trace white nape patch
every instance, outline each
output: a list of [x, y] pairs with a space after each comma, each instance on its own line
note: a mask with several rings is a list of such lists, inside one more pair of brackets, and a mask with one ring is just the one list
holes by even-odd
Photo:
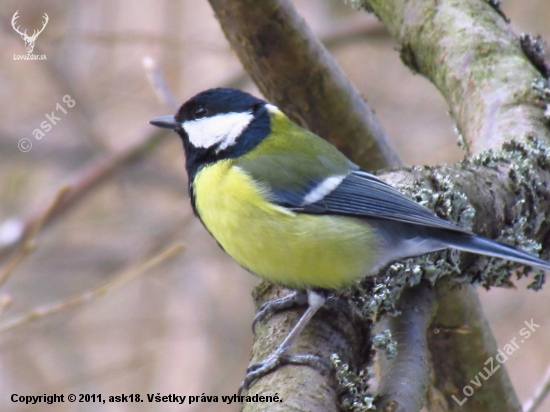
[[302, 205], [314, 203], [322, 199], [331, 192], [336, 189], [346, 176], [344, 175], [340, 175], [338, 176], [332, 176], [327, 178], [320, 183], [307, 194], [304, 198]]
[[199, 148], [210, 148], [219, 143], [216, 153], [235, 144], [237, 139], [254, 118], [253, 114], [250, 112], [239, 113], [235, 112], [220, 114], [211, 117], [207, 117], [182, 123], [183, 128], [187, 134], [192, 145]]
[[265, 108], [269, 111], [267, 112], [274, 113], [279, 113], [281, 112], [279, 108], [272, 104], [269, 103], [265, 105]]

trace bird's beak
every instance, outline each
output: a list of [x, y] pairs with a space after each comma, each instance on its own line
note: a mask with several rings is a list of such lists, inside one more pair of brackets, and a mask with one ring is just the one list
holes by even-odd
[[158, 117], [153, 119], [149, 121], [150, 124], [158, 127], [163, 128], [174, 130], [176, 129], [177, 123], [175, 120], [174, 116], [161, 116], [163, 117]]

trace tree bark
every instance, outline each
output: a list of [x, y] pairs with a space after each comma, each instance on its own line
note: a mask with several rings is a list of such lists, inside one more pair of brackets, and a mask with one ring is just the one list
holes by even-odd
[[435, 292], [428, 281], [423, 281], [418, 285], [404, 291], [399, 300], [397, 309], [401, 312], [400, 316], [390, 317], [387, 322], [393, 338], [397, 343], [397, 357], [387, 360], [384, 356], [380, 357], [381, 368], [387, 372], [381, 377], [376, 399], [377, 411], [384, 412], [390, 410], [394, 412], [404, 412], [421, 410], [424, 400], [423, 394], [427, 392], [430, 381], [429, 353], [427, 338], [427, 333], [436, 311], [436, 297]]
[[[251, 387], [247, 394], [251, 396], [257, 395], [278, 395], [281, 402], [245, 403], [243, 411], [250, 412], [267, 411], [271, 412], [282, 411], [304, 411], [331, 412], [339, 409], [336, 382], [332, 374], [324, 374], [319, 370], [309, 367], [287, 365], [262, 378]], [[318, 355], [327, 360], [336, 352], [341, 361], [353, 366], [365, 363], [372, 357], [370, 346], [370, 323], [361, 322], [350, 307], [348, 311], [321, 308], [302, 333], [293, 347], [293, 353]], [[291, 330], [305, 309], [293, 309], [275, 314], [263, 325], [258, 324], [256, 328], [256, 337], [252, 352], [252, 361], [261, 361], [270, 355]], [[263, 281], [255, 291], [255, 298], [258, 308], [263, 302], [283, 297], [288, 291]]]
[[[521, 407], [505, 369], [495, 358], [497, 345], [486, 320], [476, 292], [471, 285], [456, 286], [450, 291], [441, 293], [440, 302], [447, 302], [440, 306], [435, 322], [435, 326], [429, 334], [429, 341], [434, 367], [434, 386], [447, 402], [448, 411], [492, 411], [497, 405], [503, 411], [521, 411]], [[465, 326], [469, 327], [467, 334], [455, 329]], [[470, 381], [477, 379], [480, 383], [480, 387]], [[469, 390], [468, 386], [475, 391], [472, 396]], [[479, 377], [479, 373], [488, 378], [487, 380]], [[447, 325], [439, 328], [438, 325]]]
[[475, 0], [370, 0], [365, 1], [387, 28], [392, 36], [398, 43], [402, 60], [411, 70], [424, 76], [436, 86], [446, 100], [451, 114], [455, 120], [468, 154], [476, 154], [491, 148], [498, 148], [511, 139], [523, 140], [528, 136], [535, 136], [548, 141], [550, 134], [544, 116], [545, 103], [533, 84], [542, 79], [541, 74], [523, 52], [519, 39], [513, 32], [509, 23], [487, 1]]
[[[539, 88], [532, 85], [544, 82], [540, 73], [523, 52], [519, 40], [502, 14], [487, 2], [476, 0], [453, 1], [397, 0], [370, 0], [366, 3], [383, 22], [399, 45], [402, 60], [414, 71], [427, 77], [439, 90], [446, 100], [451, 114], [455, 120], [467, 154], [477, 154], [488, 149], [498, 149], [511, 140], [525, 142], [531, 135], [548, 144], [550, 136], [543, 110], [549, 106]], [[433, 363], [438, 387], [452, 409], [477, 411], [495, 410], [510, 411], [521, 410], [504, 367], [486, 383], [461, 407], [449, 397], [453, 394], [458, 394], [482, 368], [484, 362], [497, 352], [496, 342], [484, 317], [479, 300], [473, 288], [452, 288], [440, 302], [437, 321], [444, 325], [454, 325], [458, 316], [465, 325], [472, 327], [473, 333], [468, 335], [449, 333], [447, 339], [430, 334], [430, 346], [437, 360]], [[477, 211], [491, 202], [502, 202], [501, 196], [507, 194], [495, 188], [487, 191], [487, 200], [479, 199]], [[511, 215], [487, 216], [490, 221]], [[493, 230], [488, 233], [481, 227], [481, 232], [490, 236], [498, 233]], [[475, 183], [481, 176], [471, 176], [471, 183]], [[466, 341], [470, 342], [467, 351], [461, 349]], [[545, 234], [538, 232], [539, 239]], [[538, 235], [535, 230], [530, 236]]]

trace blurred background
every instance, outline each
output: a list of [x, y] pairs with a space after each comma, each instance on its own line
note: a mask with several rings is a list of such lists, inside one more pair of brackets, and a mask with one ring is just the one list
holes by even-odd
[[[34, 238], [35, 249], [22, 259], [0, 291], [0, 410], [5, 411], [171, 411], [237, 411], [240, 405], [206, 404], [104, 404], [84, 403], [28, 406], [10, 401], [10, 396], [62, 393], [115, 395], [124, 394], [234, 395], [245, 373], [253, 337], [250, 328], [254, 310], [250, 293], [257, 280], [226, 256], [193, 216], [189, 204], [181, 143], [175, 134], [159, 138], [147, 120], [175, 111], [158, 100], [141, 62], [146, 55], [153, 57], [180, 103], [203, 89], [220, 86], [235, 86], [259, 95], [230, 48], [206, 0], [129, 1], [7, 0], [0, 2], [0, 255], [5, 266], [14, 253], [13, 243], [26, 225], [43, 215], [62, 186], [69, 184], [83, 193]], [[374, 109], [406, 164], [435, 164], [460, 160], [462, 156], [444, 100], [430, 83], [403, 66], [391, 38], [377, 19], [336, 0], [293, 0], [296, 6]], [[515, 289], [479, 290], [500, 349], [518, 334], [527, 319], [541, 326], [505, 363], [522, 402], [531, 396], [550, 362], [550, 288], [536, 293], [525, 289], [530, 280], [521, 280]], [[516, 33], [527, 31], [550, 40], [550, 3], [546, 0], [509, 0], [502, 3]], [[13, 56], [26, 54], [24, 42], [10, 24], [15, 11], [19, 11], [17, 24], [29, 34], [42, 26], [46, 12], [50, 22], [36, 40], [34, 54], [47, 56], [47, 60], [33, 61], [15, 60]], [[186, 250], [117, 286], [128, 269], [178, 242], [185, 242]], [[35, 132], [52, 112], [59, 118], [42, 137]], [[540, 411], [550, 409], [548, 399]]]

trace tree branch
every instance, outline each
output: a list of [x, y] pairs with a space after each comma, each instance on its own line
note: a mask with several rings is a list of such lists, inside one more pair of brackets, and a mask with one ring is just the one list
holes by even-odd
[[430, 381], [429, 354], [426, 334], [436, 312], [436, 299], [435, 292], [427, 281], [423, 281], [418, 285], [403, 292], [396, 307], [401, 313], [397, 316], [389, 318], [387, 323], [393, 338], [397, 343], [397, 357], [386, 360], [384, 356], [380, 357], [380, 367], [386, 372], [381, 377], [376, 399], [377, 411], [411, 412], [421, 410]]
[[[450, 291], [441, 291], [448, 285], [439, 285], [440, 301], [446, 301], [445, 305], [440, 306], [429, 340], [435, 372], [434, 385], [447, 401], [450, 411], [493, 411], [496, 405], [502, 411], [520, 411], [521, 407], [506, 371], [493, 357], [497, 354], [497, 344], [493, 336], [474, 288], [470, 285], [456, 286]], [[486, 380], [482, 380], [479, 389], [471, 380], [479, 379], [478, 372], [490, 377]], [[463, 392], [466, 386], [474, 387], [476, 393], [467, 397], [468, 392]], [[457, 329], [467, 327], [469, 333], [462, 333]], [[489, 359], [493, 359], [494, 365], [487, 363]], [[498, 368], [492, 375], [488, 373]]]
[[[127, 149], [117, 153], [111, 154], [100, 160], [94, 161], [90, 165], [83, 167], [74, 180], [69, 184], [70, 188], [48, 213], [42, 221], [41, 228], [51, 224], [55, 219], [75, 206], [84, 198], [104, 182], [119, 169], [145, 156], [169, 134], [164, 131], [155, 131]], [[39, 210], [25, 217], [11, 220], [0, 226], [1, 237], [9, 238], [9, 242], [0, 243], [0, 257], [5, 256], [21, 243], [29, 233], [45, 215], [45, 210]], [[2, 232], [10, 232], [9, 236]]]
[[531, 398], [524, 404], [523, 409], [524, 412], [535, 412], [542, 404], [550, 392], [550, 365], [549, 365], [543, 378], [541, 383], [537, 388], [532, 398]]
[[179, 253], [186, 248], [183, 244], [179, 243], [169, 247], [149, 258], [144, 262], [125, 269], [119, 273], [115, 274], [111, 280], [91, 290], [81, 293], [79, 293], [55, 303], [51, 303], [34, 309], [27, 313], [13, 319], [0, 325], [0, 334], [42, 318], [64, 311], [88, 302], [107, 293], [134, 278], [138, 275], [161, 263]]
[[545, 103], [533, 84], [543, 77], [522, 51], [519, 38], [513, 33], [509, 24], [487, 1], [473, 0], [455, 1], [447, 0], [435, 1], [413, 0], [366, 0], [368, 5], [382, 21], [399, 45], [402, 60], [414, 71], [428, 78], [438, 89], [446, 100], [451, 114], [455, 120], [469, 154], [475, 154], [491, 148], [497, 148], [510, 139], [522, 139], [534, 135], [549, 142], [550, 132], [545, 124], [544, 115]]
[[[470, 154], [501, 146], [509, 140], [525, 141], [531, 136], [537, 136], [541, 141], [550, 142], [550, 134], [544, 119], [545, 97], [534, 85], [542, 77], [522, 51], [519, 39], [513, 34], [507, 21], [486, 2], [477, 0], [453, 1], [443, 0], [436, 2], [396, 0], [368, 0], [365, 4], [375, 12], [399, 44], [402, 60], [414, 71], [426, 76], [440, 91], [446, 100], [460, 132], [465, 150]], [[430, 347], [443, 355], [433, 364], [439, 379], [438, 384], [453, 408], [459, 406], [449, 399], [451, 392], [461, 390], [482, 366], [484, 361], [496, 353], [497, 347], [483, 314], [479, 300], [473, 288], [451, 289], [441, 303], [437, 320], [445, 325], [452, 325], [456, 320], [453, 314], [462, 314], [462, 323], [474, 326], [474, 334], [467, 336], [453, 334], [451, 339], [443, 340], [430, 336]], [[500, 373], [470, 399], [467, 406], [469, 410], [519, 410], [519, 404], [505, 371], [502, 367]], [[450, 365], [460, 366], [462, 372], [454, 379], [447, 373]], [[458, 341], [470, 341], [469, 351], [456, 350]], [[498, 203], [501, 192], [489, 190], [488, 194]], [[488, 399], [490, 391], [504, 396]], [[507, 215], [488, 216], [488, 221], [500, 218]], [[473, 370], [477, 370], [472, 376], [465, 376]], [[472, 184], [480, 178], [473, 177]], [[482, 201], [477, 205], [486, 207]]]
[[[277, 403], [245, 403], [243, 412], [270, 411], [303, 411], [332, 412], [339, 409], [335, 381], [332, 374], [324, 375], [318, 370], [308, 367], [287, 365], [262, 378], [250, 388], [247, 395], [278, 395], [282, 402]], [[340, 359], [354, 369], [371, 358], [369, 339], [370, 324], [357, 317], [356, 310], [351, 305], [347, 311], [322, 308], [310, 322], [293, 347], [294, 353], [316, 354], [327, 360], [336, 352]], [[255, 341], [252, 352], [252, 361], [262, 361], [277, 347], [297, 321], [303, 311], [294, 309], [276, 313], [263, 325], [257, 325]], [[263, 281], [254, 291], [256, 304], [259, 308], [263, 302], [283, 297], [288, 291]]]
[[243, 0], [239, 1], [225, 0], [209, 0], [225, 34], [245, 68], [264, 95], [299, 123], [336, 145], [350, 158], [368, 170], [376, 170], [384, 167], [401, 165], [398, 155], [388, 140], [374, 114], [357, 91], [352, 85], [334, 59], [310, 30], [288, 0]]

